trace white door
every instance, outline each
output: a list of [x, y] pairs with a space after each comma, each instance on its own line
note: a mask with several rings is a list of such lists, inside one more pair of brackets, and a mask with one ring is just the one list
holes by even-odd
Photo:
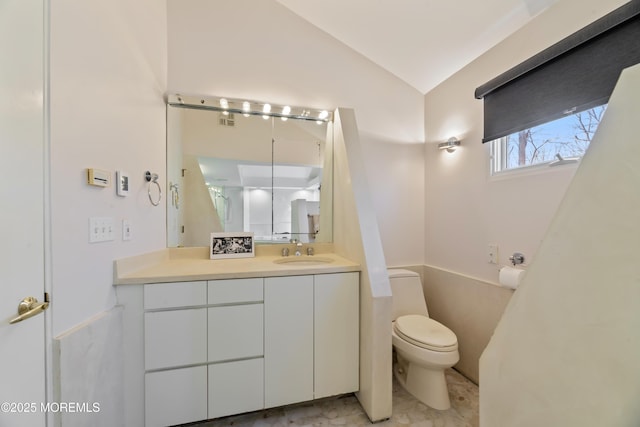
[[314, 399], [359, 391], [359, 273], [355, 272], [347, 273], [314, 275]]
[[265, 278], [264, 291], [264, 373], [265, 407], [270, 408], [314, 399], [313, 398], [313, 275], [301, 276], [271, 277]]
[[45, 426], [45, 417], [41, 405], [45, 400], [45, 317], [42, 313], [13, 324], [8, 323], [18, 315], [18, 306], [21, 300], [31, 296], [42, 302], [44, 294], [44, 183], [43, 54], [44, 26], [43, 0], [0, 0], [0, 426], [25, 427]]

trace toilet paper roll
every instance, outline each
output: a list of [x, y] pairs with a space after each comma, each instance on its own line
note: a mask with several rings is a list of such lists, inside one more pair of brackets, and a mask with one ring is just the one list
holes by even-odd
[[512, 289], [516, 289], [519, 285], [522, 278], [524, 276], [525, 270], [507, 266], [500, 269], [499, 274], [499, 283], [504, 287]]

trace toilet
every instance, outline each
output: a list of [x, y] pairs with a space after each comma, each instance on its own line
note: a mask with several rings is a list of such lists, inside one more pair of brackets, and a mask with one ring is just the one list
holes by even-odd
[[459, 360], [457, 337], [450, 329], [429, 317], [420, 277], [417, 273], [403, 269], [388, 269], [392, 293], [392, 343], [395, 350], [397, 360], [393, 367], [395, 377], [408, 392], [427, 406], [443, 411], [451, 406], [444, 371], [456, 364]]

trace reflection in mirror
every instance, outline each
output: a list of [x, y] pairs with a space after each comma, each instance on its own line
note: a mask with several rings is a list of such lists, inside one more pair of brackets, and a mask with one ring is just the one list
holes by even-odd
[[332, 122], [277, 117], [182, 106], [168, 105], [167, 144], [167, 162], [169, 195], [167, 202], [167, 216], [168, 246], [208, 246], [210, 232], [249, 231], [254, 233], [256, 243], [279, 243], [297, 239], [303, 242], [331, 242], [332, 236]]

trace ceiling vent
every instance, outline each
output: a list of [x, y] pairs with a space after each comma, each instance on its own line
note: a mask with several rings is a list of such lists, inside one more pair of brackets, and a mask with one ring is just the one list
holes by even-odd
[[234, 127], [235, 125], [235, 117], [234, 113], [227, 113], [229, 114], [220, 113], [219, 116], [219, 122], [218, 122], [220, 126]]

